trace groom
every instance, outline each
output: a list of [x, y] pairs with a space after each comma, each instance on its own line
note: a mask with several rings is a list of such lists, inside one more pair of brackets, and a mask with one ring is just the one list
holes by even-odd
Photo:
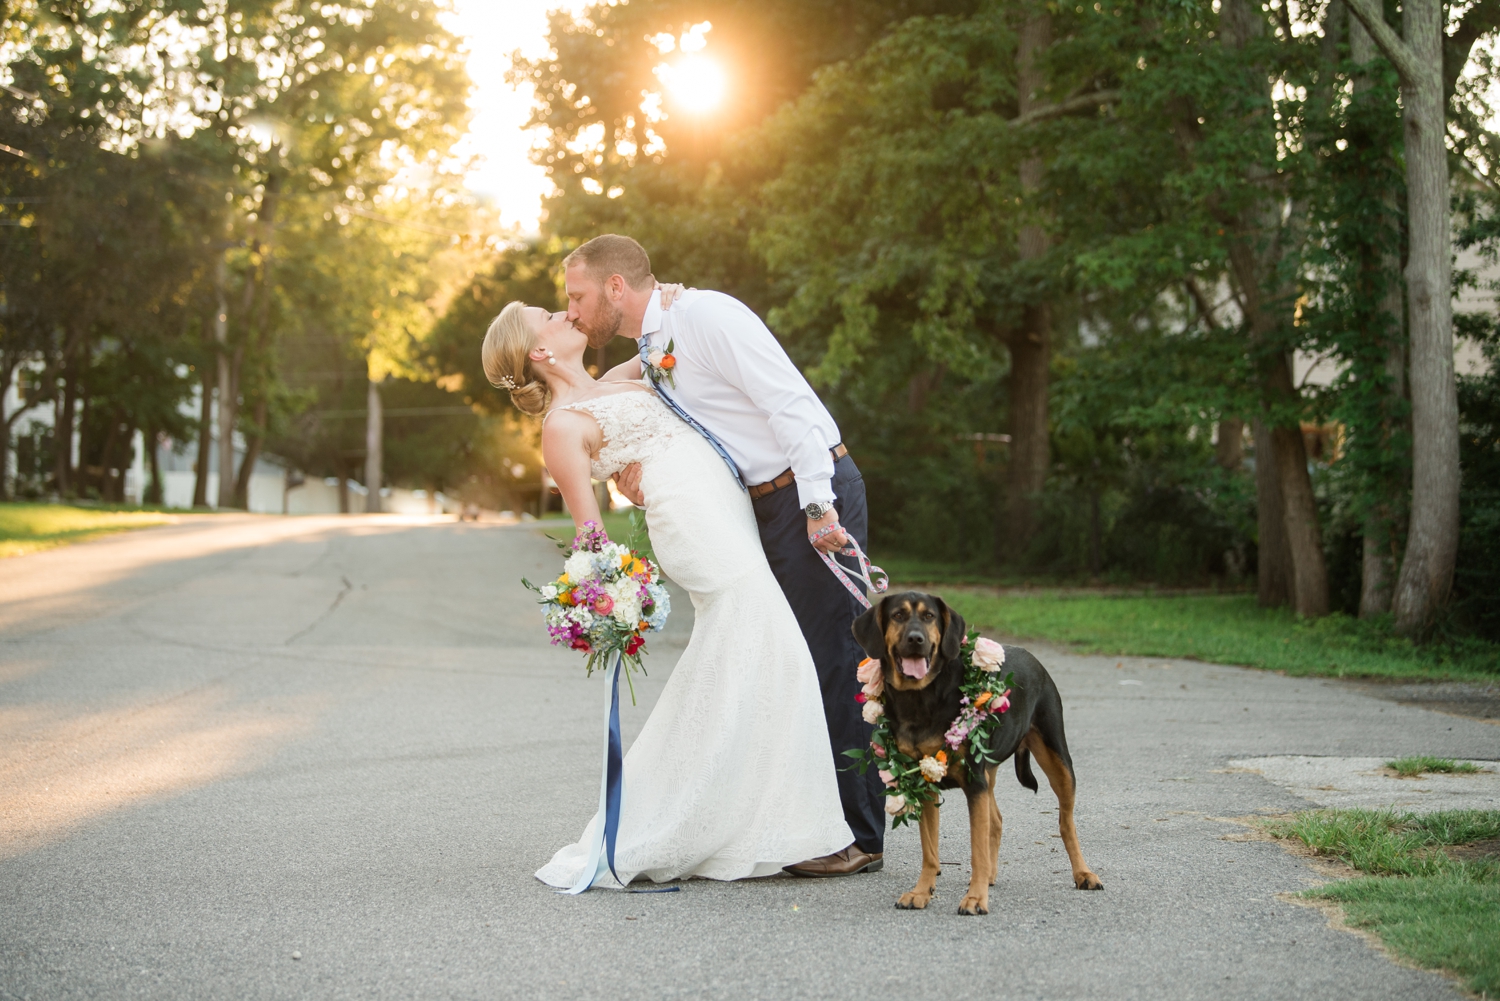
[[[831, 528], [815, 545], [827, 553], [847, 544], [846, 532], [866, 547], [867, 513], [863, 481], [830, 415], [770, 331], [747, 306], [720, 292], [689, 290], [666, 311], [661, 308], [647, 252], [630, 237], [603, 234], [577, 248], [564, 261], [568, 316], [597, 349], [617, 335], [639, 341], [641, 356], [673, 346], [672, 381], [657, 380], [657, 390], [668, 405], [704, 433], [749, 491], [767, 559], [796, 617], [816, 666], [836, 767], [843, 765], [843, 751], [868, 747], [871, 729], [861, 716], [855, 667], [865, 655], [853, 638], [850, 626], [862, 609], [820, 558], [808, 538]], [[864, 775], [840, 769], [837, 780], [844, 815], [856, 841], [840, 852], [787, 867], [795, 876], [824, 877], [879, 870], [883, 865], [884, 812], [882, 786], [873, 769]], [[631, 465], [616, 476], [617, 489], [641, 506], [639, 465]], [[605, 378], [634, 378], [642, 362], [634, 360], [612, 370]]]

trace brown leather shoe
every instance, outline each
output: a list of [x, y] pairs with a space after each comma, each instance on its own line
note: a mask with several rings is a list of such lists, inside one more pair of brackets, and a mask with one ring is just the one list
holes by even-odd
[[839, 852], [784, 867], [784, 871], [796, 876], [808, 878], [820, 878], [844, 876], [862, 872], [875, 872], [883, 869], [883, 853], [865, 853], [852, 844]]

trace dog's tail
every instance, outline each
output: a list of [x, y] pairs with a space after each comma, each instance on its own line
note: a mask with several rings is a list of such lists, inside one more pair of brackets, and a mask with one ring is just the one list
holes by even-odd
[[1031, 755], [1028, 749], [1021, 748], [1016, 751], [1014, 757], [1016, 777], [1021, 785], [1036, 793], [1039, 788], [1038, 783], [1031, 769]]

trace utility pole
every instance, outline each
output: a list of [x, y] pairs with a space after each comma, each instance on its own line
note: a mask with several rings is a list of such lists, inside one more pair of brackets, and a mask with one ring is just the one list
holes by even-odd
[[383, 424], [382, 403], [379, 390], [380, 383], [371, 375], [368, 379], [365, 477], [367, 490], [366, 513], [379, 513], [381, 509], [380, 490], [383, 477], [382, 462]]
[[227, 282], [227, 261], [221, 249], [215, 267], [215, 290], [217, 299], [214, 323], [214, 335], [217, 351], [218, 431], [218, 478], [217, 507], [223, 509], [233, 507], [235, 479], [233, 438], [237, 391], [233, 383], [233, 373], [227, 340], [228, 326], [226, 286]]

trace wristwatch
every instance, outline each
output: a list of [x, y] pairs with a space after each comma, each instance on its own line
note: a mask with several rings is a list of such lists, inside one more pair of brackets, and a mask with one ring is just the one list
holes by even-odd
[[804, 513], [809, 520], [816, 521], [820, 520], [835, 508], [832, 503], [812, 502], [805, 506]]

